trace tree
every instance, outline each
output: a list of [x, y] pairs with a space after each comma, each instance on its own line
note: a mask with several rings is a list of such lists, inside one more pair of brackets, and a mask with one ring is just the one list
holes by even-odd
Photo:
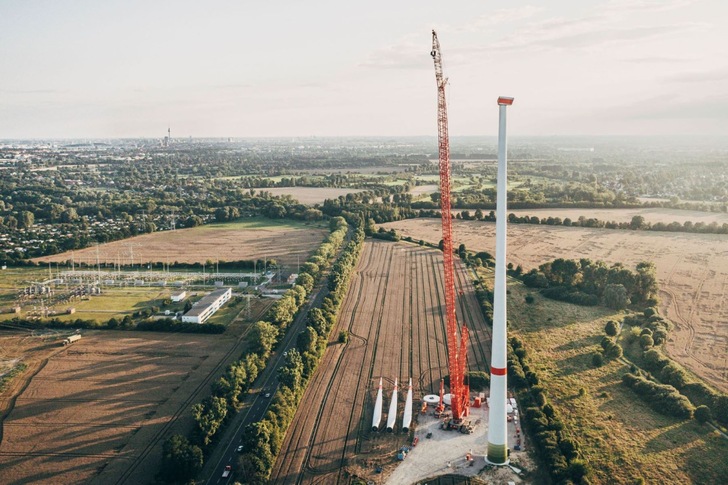
[[595, 352], [592, 357], [592, 363], [595, 367], [599, 367], [603, 365], [603, 357], [601, 353], [599, 352]]
[[281, 384], [286, 386], [294, 392], [300, 389], [304, 369], [301, 354], [295, 348], [288, 351], [286, 358], [285, 357], [286, 362], [284, 366], [280, 368], [278, 372], [279, 376], [279, 380]]
[[652, 336], [646, 334], [641, 336], [640, 335], [639, 343], [641, 347], [643, 350], [647, 350], [654, 346], [654, 341], [652, 337]]
[[645, 221], [644, 217], [639, 215], [634, 215], [630, 223], [630, 228], [634, 230], [642, 229], [645, 225]]
[[313, 288], [314, 284], [314, 277], [307, 273], [300, 273], [296, 280], [296, 284], [303, 287], [307, 294], [311, 292]]
[[163, 444], [162, 469], [162, 474], [166, 481], [172, 482], [176, 481], [181, 482], [188, 481], [201, 471], [203, 466], [204, 460], [202, 451], [197, 445], [191, 445], [185, 437], [177, 434], [170, 437]]
[[268, 355], [277, 342], [277, 338], [279, 333], [278, 329], [273, 325], [266, 321], [258, 321], [252, 326], [249, 337], [252, 351], [262, 355]]
[[195, 404], [192, 409], [194, 417], [197, 423], [204, 444], [208, 445], [224, 420], [227, 414], [227, 401], [223, 398], [214, 396], [205, 400], [201, 403]]
[[700, 423], [706, 423], [712, 419], [713, 419], [713, 415], [710, 411], [710, 407], [703, 405], [695, 408], [695, 419]]
[[19, 227], [27, 229], [33, 226], [35, 219], [35, 217], [33, 213], [29, 211], [21, 211], [19, 215], [18, 223]]
[[604, 301], [606, 306], [615, 309], [624, 309], [631, 303], [628, 297], [626, 288], [621, 284], [607, 284], [604, 291]]
[[605, 326], [605, 333], [609, 336], [616, 336], [618, 332], [618, 328], [616, 322], [609, 320]]

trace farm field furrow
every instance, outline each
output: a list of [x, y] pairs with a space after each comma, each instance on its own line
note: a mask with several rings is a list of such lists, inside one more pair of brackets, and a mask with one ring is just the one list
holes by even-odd
[[[190, 401], [205, 384], [209, 376], [237, 345], [237, 340], [228, 336], [188, 334], [133, 333], [121, 331], [87, 331], [81, 340], [66, 348], [60, 347], [58, 341], [45, 345], [46, 357], [13, 402], [7, 394], [0, 404], [3, 409], [12, 406], [2, 423], [2, 440], [0, 444], [0, 483], [113, 483], [125, 479], [131, 484], [154, 475], [161, 451], [160, 440], [181, 413], [189, 410]], [[20, 349], [26, 348], [39, 352], [30, 337], [3, 337], [4, 344]], [[145, 460], [151, 452], [153, 459]]]
[[78, 250], [34, 259], [40, 263], [73, 261], [95, 267], [98, 261], [102, 264], [144, 265], [159, 262], [171, 264], [174, 269], [174, 262], [186, 263], [264, 259], [274, 259], [280, 264], [293, 269], [299, 261], [305, 261], [312, 251], [325, 238], [326, 230], [318, 225], [308, 226], [298, 222], [251, 218], [223, 224], [208, 224], [192, 228], [157, 232], [126, 239]]
[[[400, 430], [408, 379], [412, 376], [415, 404], [423, 395], [439, 389], [439, 379], [448, 373], [444, 328], [444, 298], [440, 297], [441, 287], [442, 259], [439, 251], [407, 244], [367, 240], [339, 319], [332, 333], [333, 338], [342, 330], [349, 330], [349, 343], [331, 342], [322, 362], [312, 379], [285, 439], [271, 477], [271, 483], [282, 484], [346, 483], [346, 468], [358, 466], [359, 461], [388, 456], [401, 440]], [[371, 432], [372, 407], [380, 375], [384, 382], [384, 401], [381, 426], [383, 432], [395, 377], [400, 383], [398, 415], [394, 434]], [[458, 276], [456, 283], [467, 308], [471, 308], [475, 298], [471, 280], [456, 261]], [[464, 310], [462, 317], [469, 327], [484, 335], [485, 324], [479, 309], [477, 313]], [[471, 368], [486, 364], [476, 351], [470, 363]]]
[[[622, 263], [633, 268], [639, 261], [652, 261], [656, 266], [660, 292], [659, 311], [676, 324], [666, 345], [667, 354], [723, 392], [728, 392], [728, 308], [724, 302], [728, 297], [728, 237], [724, 235], [619, 230], [513, 224], [508, 226], [508, 261], [527, 270], [557, 258], [605, 260], [608, 264]], [[491, 223], [455, 220], [454, 225], [454, 244], [465, 244], [469, 250], [494, 252], [495, 225]], [[386, 229], [393, 229], [405, 236], [436, 242], [432, 236], [439, 223], [437, 219], [393, 221], [382, 226]]]

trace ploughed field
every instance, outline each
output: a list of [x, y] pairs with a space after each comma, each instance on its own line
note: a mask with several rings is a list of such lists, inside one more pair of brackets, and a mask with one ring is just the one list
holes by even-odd
[[[633, 268], [639, 261], [651, 261], [655, 263], [660, 287], [660, 312], [675, 323], [676, 327], [671, 333], [666, 349], [670, 356], [724, 392], [728, 392], [728, 266], [728, 236], [722, 235], [600, 229], [538, 225], [510, 224], [508, 228], [508, 261], [521, 266], [527, 271], [556, 258], [604, 260], [609, 263], [620, 262]], [[495, 223], [455, 220], [454, 225], [454, 244], [464, 243], [469, 250], [495, 252]], [[394, 229], [402, 235], [437, 243], [440, 219], [413, 219], [384, 224], [385, 229]]]
[[[347, 472], [355, 471], [360, 462], [373, 460], [391, 464], [393, 452], [407, 441], [407, 434], [399, 434], [408, 380], [412, 376], [414, 397], [413, 420], [417, 419], [419, 401], [424, 394], [438, 393], [440, 378], [448, 374], [444, 315], [443, 265], [440, 251], [403, 243], [367, 240], [332, 337], [336, 339], [341, 330], [349, 330], [349, 343], [331, 342], [322, 362], [309, 385], [286, 437], [271, 477], [271, 483], [346, 483]], [[457, 315], [460, 323], [465, 322], [469, 328], [468, 368], [487, 371], [490, 358], [490, 330], [486, 325], [479, 308], [472, 283], [473, 275], [456, 260]], [[384, 400], [381, 429], [385, 424], [395, 378], [400, 382], [398, 417], [394, 435], [370, 432], [374, 400], [380, 376], [384, 378]]]
[[221, 373], [221, 362], [237, 355], [238, 339], [223, 335], [136, 333], [116, 331], [84, 332], [82, 339], [67, 347], [62, 347], [59, 339], [2, 335], [0, 340], [5, 354], [20, 353], [29, 368], [14, 379], [10, 388], [5, 390], [0, 398], [0, 411], [3, 417], [0, 445], [0, 484], [37, 483], [146, 483], [152, 480], [161, 458], [161, 442], [174, 432], [184, 432], [190, 418], [189, 407], [200, 399], [200, 392], [208, 393], [210, 379]]
[[193, 228], [156, 232], [100, 245], [92, 247], [34, 259], [40, 263], [73, 261], [95, 266], [98, 258], [101, 263], [145, 265], [149, 262], [184, 263], [269, 259], [273, 259], [289, 268], [295, 268], [298, 262], [304, 262], [328, 233], [322, 225], [305, 225], [298, 222], [252, 218], [230, 223], [204, 225]]

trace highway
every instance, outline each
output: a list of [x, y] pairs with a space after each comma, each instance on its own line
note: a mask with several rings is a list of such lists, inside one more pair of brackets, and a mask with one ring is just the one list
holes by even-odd
[[[258, 421], [263, 418], [271, 402], [272, 397], [278, 386], [277, 370], [284, 362], [283, 352], [296, 347], [296, 336], [305, 328], [307, 314], [311, 308], [320, 306], [323, 300], [328, 293], [328, 274], [321, 275], [320, 282], [314, 289], [308, 301], [302, 308], [266, 367], [244, 400], [243, 408], [227, 427], [218, 445], [211, 455], [207, 458], [206, 463], [200, 475], [200, 479], [207, 485], [218, 485], [234, 483], [233, 477], [237, 466], [237, 447], [241, 445], [243, 431], [248, 424]], [[231, 476], [226, 478], [221, 477], [226, 465], [231, 465], [233, 469]], [[266, 398], [264, 393], [270, 393], [270, 397]]]

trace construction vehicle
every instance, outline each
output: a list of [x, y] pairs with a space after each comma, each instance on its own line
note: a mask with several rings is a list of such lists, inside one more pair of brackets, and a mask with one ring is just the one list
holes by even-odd
[[464, 323], [459, 332], [456, 314], [453, 241], [452, 230], [451, 197], [451, 175], [447, 109], [446, 105], [445, 90], [448, 80], [444, 76], [439, 40], [433, 29], [431, 55], [434, 61], [437, 89], [438, 156], [439, 162], [440, 193], [444, 270], [444, 284], [448, 356], [450, 383], [452, 417], [458, 422], [469, 415], [469, 387], [464, 381], [467, 355], [468, 329]]

